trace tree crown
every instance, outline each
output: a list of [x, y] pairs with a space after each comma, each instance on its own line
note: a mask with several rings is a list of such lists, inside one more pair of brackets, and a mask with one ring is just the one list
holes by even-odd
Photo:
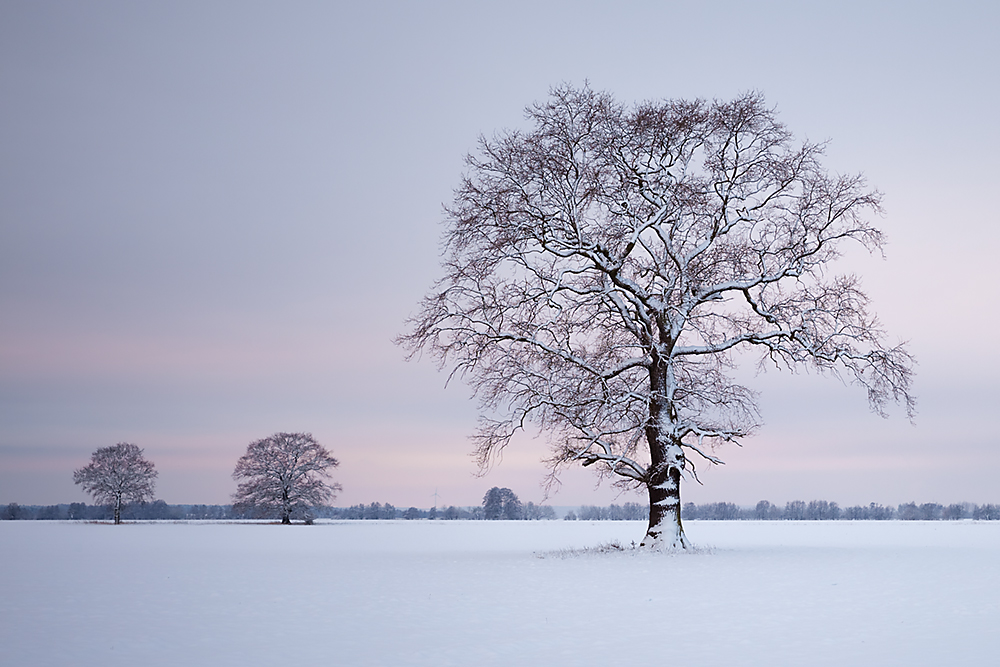
[[131, 443], [123, 442], [112, 446], [97, 449], [92, 455], [91, 463], [74, 472], [74, 482], [94, 497], [96, 502], [104, 504], [113, 504], [152, 501], [157, 474], [152, 463], [144, 458], [142, 449]]
[[855, 276], [828, 276], [827, 266], [850, 240], [877, 251], [885, 240], [867, 218], [880, 212], [880, 195], [859, 175], [829, 175], [821, 164], [822, 144], [797, 143], [757, 92], [728, 102], [669, 100], [624, 107], [607, 94], [563, 85], [525, 112], [532, 128], [482, 139], [446, 213], [444, 273], [399, 341], [414, 355], [424, 349], [473, 387], [483, 411], [475, 442], [483, 466], [529, 421], [555, 437], [553, 468], [575, 460], [636, 483], [651, 481], [649, 452], [656, 450], [659, 466], [687, 466], [691, 452], [718, 463], [711, 451], [717, 444], [750, 435], [759, 424], [755, 393], [730, 377], [738, 352], [757, 351], [761, 361], [793, 370], [807, 366], [845, 376], [866, 389], [871, 407], [882, 414], [888, 401], [901, 401], [912, 416], [911, 358], [903, 345], [888, 346]]

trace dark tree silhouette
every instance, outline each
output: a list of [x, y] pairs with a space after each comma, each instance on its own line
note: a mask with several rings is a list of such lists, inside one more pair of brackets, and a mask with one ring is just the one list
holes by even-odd
[[96, 502], [112, 506], [115, 524], [121, 524], [121, 510], [126, 503], [144, 502], [152, 499], [157, 474], [152, 463], [143, 457], [143, 450], [134, 444], [122, 442], [110, 447], [100, 448], [93, 453], [91, 463], [74, 472], [74, 482], [82, 486], [84, 490], [93, 496]]
[[276, 433], [270, 437], [252, 442], [239, 460], [233, 473], [233, 478], [242, 481], [233, 497], [235, 512], [280, 516], [282, 524], [290, 524], [293, 517], [309, 519], [310, 508], [322, 505], [332, 499], [334, 492], [340, 490], [340, 484], [325, 482], [323, 478], [329, 478], [328, 468], [338, 467], [339, 462], [309, 434], [297, 433]]
[[795, 369], [810, 366], [846, 377], [866, 390], [872, 408], [882, 414], [888, 401], [900, 401], [912, 415], [911, 357], [902, 345], [888, 345], [856, 277], [832, 275], [828, 266], [848, 241], [878, 251], [884, 238], [866, 219], [880, 210], [880, 197], [859, 175], [830, 176], [821, 164], [823, 145], [796, 142], [758, 93], [746, 94], [730, 102], [669, 100], [624, 108], [608, 94], [565, 86], [553, 90], [549, 100], [526, 109], [531, 128], [483, 138], [446, 214], [444, 273], [399, 341], [415, 356], [425, 349], [475, 390], [482, 408], [475, 449], [484, 468], [530, 422], [552, 438], [552, 481], [562, 466], [576, 462], [648, 493], [651, 514], [643, 546], [685, 546], [680, 514], [680, 476], [693, 473], [696, 459], [719, 463], [714, 447], [749, 436], [758, 426], [756, 395], [729, 376], [738, 354], [757, 351], [761, 364]]
[[492, 487], [485, 495], [483, 500], [484, 516], [486, 520], [521, 520], [523, 512], [521, 502], [515, 493], [508, 488]]

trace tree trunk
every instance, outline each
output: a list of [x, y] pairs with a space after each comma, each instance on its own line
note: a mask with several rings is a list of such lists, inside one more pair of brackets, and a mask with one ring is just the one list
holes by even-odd
[[281, 513], [282, 511], [281, 525], [291, 525], [290, 514], [292, 509], [291, 504], [289, 501], [289, 490], [287, 487], [283, 487], [282, 492], [282, 506]]
[[650, 462], [646, 482], [649, 495], [649, 523], [646, 535], [639, 546], [655, 549], [680, 549], [689, 546], [683, 531], [680, 513], [680, 491], [681, 471], [684, 465], [684, 454], [680, 444], [664, 427], [664, 418], [672, 422], [677, 418], [672, 407], [663, 400], [672, 381], [668, 381], [669, 370], [664, 364], [654, 363], [649, 374], [653, 397], [650, 402], [650, 417], [644, 429], [650, 453]]
[[121, 497], [116, 498], [114, 506], [114, 524], [118, 526], [121, 522]]
[[[666, 423], [673, 424], [678, 417], [672, 402], [675, 383], [672, 369], [655, 347], [650, 351], [652, 359], [649, 369], [649, 419], [646, 423], [646, 442], [649, 446], [649, 469], [646, 480], [646, 487], [649, 492], [649, 526], [639, 546], [655, 549], [682, 549], [688, 546], [681, 520], [681, 470], [684, 466], [684, 452], [679, 441], [672, 434], [673, 430], [665, 427]], [[671, 330], [667, 322], [659, 322], [660, 332], [660, 342], [666, 349], [673, 348], [674, 341], [665, 333]]]
[[680, 470], [672, 465], [659, 475], [653, 475], [647, 484], [650, 510], [647, 532], [640, 546], [655, 549], [674, 549], [685, 548], [689, 545], [683, 530], [680, 512]]

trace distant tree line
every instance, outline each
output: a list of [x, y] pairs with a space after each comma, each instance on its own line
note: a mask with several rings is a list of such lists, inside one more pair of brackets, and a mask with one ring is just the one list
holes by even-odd
[[[682, 509], [683, 519], [691, 520], [1000, 520], [1000, 505], [963, 503], [949, 505], [905, 503], [894, 508], [874, 503], [841, 508], [836, 502], [817, 501], [792, 501], [780, 506], [762, 500], [753, 507], [741, 507], [731, 503], [685, 504]], [[387, 503], [360, 504], [344, 508], [330, 507], [314, 507], [315, 518], [346, 520], [404, 519], [409, 520], [546, 520], [558, 518], [552, 506], [508, 502], [497, 507], [493, 504], [487, 509], [488, 492], [483, 506], [420, 509], [413, 506], [404, 510]], [[121, 518], [129, 520], [234, 520], [258, 518], [252, 511], [241, 511], [230, 505], [170, 505], [161, 499], [152, 502], [126, 504], [121, 509]], [[78, 502], [45, 506], [10, 504], [0, 507], [0, 520], [67, 520], [108, 521], [114, 518], [114, 507]], [[566, 514], [564, 520], [600, 521], [648, 520], [648, 507], [644, 504], [628, 502], [604, 507], [585, 505]]]
[[628, 502], [621, 505], [613, 504], [607, 507], [602, 507], [586, 505], [580, 507], [578, 512], [569, 511], [564, 517], [565, 520], [581, 520], [585, 521], [608, 520], [648, 520], [648, 505]]
[[946, 506], [935, 503], [916, 504], [912, 502], [899, 505], [895, 508], [874, 503], [843, 508], [836, 503], [823, 500], [805, 501], [790, 501], [782, 507], [763, 500], [750, 509], [724, 502], [699, 505], [688, 503], [682, 507], [682, 517], [691, 520], [892, 520], [957, 520], [964, 519], [987, 520], [1000, 520], [1000, 505], [986, 504], [959, 503]]
[[[230, 505], [170, 505], [161, 499], [150, 503], [138, 503], [122, 505], [120, 518], [128, 520], [217, 520], [246, 518], [233, 513]], [[80, 520], [97, 521], [114, 520], [114, 507], [109, 505], [90, 505], [80, 502], [75, 503], [40, 506], [11, 503], [0, 509], [0, 520]]]
[[[483, 520], [487, 518], [483, 506], [420, 509], [413, 506], [404, 510], [387, 503], [374, 502], [369, 504], [359, 504], [344, 508], [319, 506], [311, 508], [312, 514], [315, 518], [342, 520], [384, 520], [388, 519], [427, 520]], [[160, 499], [150, 503], [124, 505], [121, 510], [121, 519], [128, 520], [239, 520], [262, 518], [254, 508], [244, 509], [231, 505], [170, 505]], [[28, 506], [11, 503], [0, 508], [0, 520], [77, 520], [104, 521], [113, 519], [114, 511], [110, 506], [81, 503], [62, 504], [46, 506]], [[529, 502], [519, 507], [520, 511], [512, 518], [526, 520], [555, 519], [556, 515], [552, 507]]]
[[423, 509], [412, 507], [405, 509], [397, 508], [387, 502], [385, 505], [375, 502], [367, 505], [360, 504], [344, 508], [325, 507], [317, 515], [323, 518], [346, 520], [377, 520], [398, 519], [413, 520], [426, 519], [431, 520], [482, 519], [482, 507], [455, 507]]
[[[917, 504], [912, 502], [899, 505], [895, 508], [874, 503], [842, 508], [837, 503], [820, 500], [787, 502], [784, 507], [765, 501], [758, 502], [754, 507], [743, 507], [724, 502], [703, 504], [685, 503], [682, 508], [682, 517], [687, 520], [923, 520], [1000, 520], [1000, 505], [986, 504], [959, 503], [946, 506], [934, 503]], [[607, 507], [583, 506], [577, 511], [570, 511], [564, 516], [565, 520], [599, 521], [610, 520], [648, 520], [648, 506], [637, 503], [626, 503], [622, 505], [613, 504]]]
[[413, 507], [403, 510], [387, 503], [383, 505], [377, 502], [366, 505], [360, 504], [345, 508], [317, 508], [317, 517], [345, 520], [377, 520], [381, 519], [428, 520], [549, 520], [557, 518], [554, 508], [547, 505], [537, 505], [530, 501], [522, 504], [515, 493], [506, 488], [493, 487], [485, 494], [482, 506], [461, 507], [451, 506], [440, 509], [436, 507], [426, 510]]

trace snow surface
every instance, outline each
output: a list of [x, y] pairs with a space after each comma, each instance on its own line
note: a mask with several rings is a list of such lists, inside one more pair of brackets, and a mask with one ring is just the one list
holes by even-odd
[[313, 527], [214, 523], [143, 523], [120, 526], [74, 522], [0, 521], [0, 665], [614, 665], [641, 663], [685, 665], [985, 665], [1000, 660], [1000, 522], [687, 522], [688, 537], [701, 549], [683, 554], [564, 552], [617, 540], [626, 545], [643, 537], [644, 524], [636, 522], [563, 522], [365, 521], [321, 523]]

